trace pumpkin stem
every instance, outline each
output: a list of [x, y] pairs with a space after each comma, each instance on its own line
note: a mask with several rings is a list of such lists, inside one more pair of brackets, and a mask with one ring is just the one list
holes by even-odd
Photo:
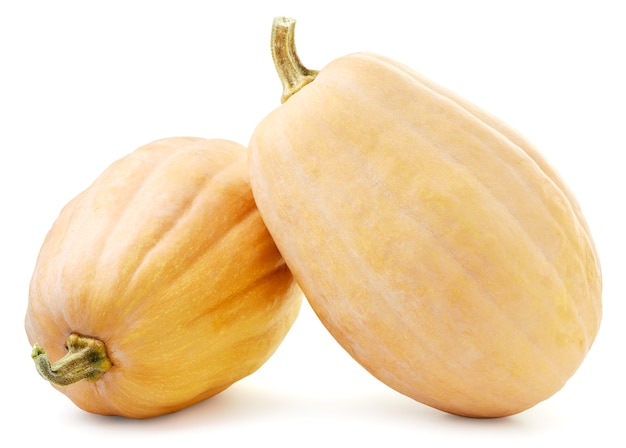
[[57, 386], [65, 386], [79, 381], [83, 379], [94, 381], [104, 374], [112, 365], [107, 355], [105, 344], [100, 340], [75, 334], [70, 334], [66, 343], [68, 351], [64, 357], [51, 364], [43, 348], [35, 343], [32, 352], [32, 357], [38, 372], [45, 379]]
[[271, 40], [271, 47], [274, 64], [283, 86], [283, 93], [281, 99], [282, 104], [292, 95], [297, 92], [303, 87], [315, 79], [319, 71], [307, 69], [301, 62], [296, 52], [294, 36], [294, 31], [296, 22], [295, 19], [284, 17], [276, 17], [273, 22]]

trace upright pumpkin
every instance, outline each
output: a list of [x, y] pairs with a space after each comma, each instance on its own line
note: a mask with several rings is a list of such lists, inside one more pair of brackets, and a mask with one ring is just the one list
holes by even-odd
[[284, 85], [283, 105], [270, 113], [255, 129], [249, 145], [250, 178], [257, 205], [273, 238], [316, 313], [338, 342], [372, 374], [395, 390], [445, 412], [472, 417], [499, 417], [518, 413], [555, 394], [578, 368], [597, 334], [601, 317], [601, 269], [591, 236], [575, 198], [549, 165], [528, 142], [501, 122], [398, 62], [375, 54], [359, 53], [336, 59], [319, 72], [305, 69], [295, 52], [293, 19], [278, 18], [274, 21], [272, 44], [275, 64]]
[[216, 394], [258, 369], [275, 351], [297, 316], [302, 296], [265, 227], [253, 199], [248, 178], [245, 148], [231, 141], [194, 138], [169, 138], [147, 144], [111, 165], [88, 189], [65, 206], [43, 242], [32, 279], [26, 321], [27, 338], [34, 345], [33, 356], [39, 373], [84, 410], [95, 413], [145, 418], [173, 412]]

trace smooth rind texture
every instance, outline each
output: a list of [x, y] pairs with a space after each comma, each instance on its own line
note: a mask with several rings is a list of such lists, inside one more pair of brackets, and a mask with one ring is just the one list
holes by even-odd
[[474, 417], [499, 417], [523, 411], [557, 392], [579, 366], [597, 334], [601, 313], [601, 274], [593, 243], [575, 200], [540, 155], [512, 131], [457, 97], [452, 97], [403, 66], [372, 54], [356, 54], [336, 60], [321, 71], [317, 79], [261, 121], [249, 144], [251, 181], [256, 202], [274, 239], [316, 313], [340, 344], [374, 376], [405, 395], [447, 412]]
[[54, 361], [65, 353], [64, 341], [71, 332], [100, 338], [106, 345], [113, 367], [96, 382], [83, 381], [60, 389], [80, 407], [90, 412], [144, 418], [175, 411], [216, 394], [260, 367], [273, 353], [296, 318], [301, 300], [300, 292], [265, 227], [253, 200], [248, 179], [245, 147], [229, 141], [192, 138], [170, 138], [150, 143], [113, 164], [87, 189], [66, 206], [51, 229], [41, 249], [31, 284], [26, 326], [30, 342], [38, 342]]

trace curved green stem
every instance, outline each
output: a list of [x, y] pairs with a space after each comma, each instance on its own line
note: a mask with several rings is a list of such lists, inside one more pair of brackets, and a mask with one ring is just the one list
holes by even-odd
[[75, 334], [71, 334], [68, 338], [66, 343], [68, 351], [64, 357], [51, 364], [43, 348], [35, 343], [32, 352], [32, 356], [37, 370], [42, 377], [57, 386], [65, 386], [84, 379], [94, 381], [111, 368], [112, 364], [107, 356], [105, 344], [100, 340]]
[[287, 17], [276, 17], [273, 22], [271, 40], [271, 47], [274, 64], [283, 85], [283, 91], [281, 102], [284, 103], [287, 99], [306, 85], [315, 79], [319, 71], [307, 69], [301, 62], [296, 52], [294, 36], [295, 20]]

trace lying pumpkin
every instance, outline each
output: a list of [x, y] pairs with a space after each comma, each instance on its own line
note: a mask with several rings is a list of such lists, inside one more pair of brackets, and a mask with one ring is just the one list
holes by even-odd
[[229, 141], [194, 138], [170, 138], [147, 144], [114, 163], [86, 190], [66, 205], [44, 241], [33, 275], [25, 324], [38, 372], [85, 411], [143, 419], [173, 412], [216, 394], [258, 369], [275, 351], [297, 316], [302, 296], [265, 227], [253, 199], [248, 179], [245, 147]]
[[272, 47], [275, 65], [284, 86], [283, 103], [256, 127], [249, 145], [251, 185], [257, 205], [274, 240], [317, 315], [340, 344], [375, 377], [401, 393], [446, 412], [471, 417], [499, 417], [519, 413], [556, 393], [579, 367], [596, 336], [601, 318], [601, 274], [598, 258], [587, 224], [573, 195], [549, 165], [527, 141], [498, 120], [399, 63], [376, 54], [360, 53], [336, 59], [319, 72], [304, 68], [295, 51], [293, 19], [277, 18], [273, 26]]

